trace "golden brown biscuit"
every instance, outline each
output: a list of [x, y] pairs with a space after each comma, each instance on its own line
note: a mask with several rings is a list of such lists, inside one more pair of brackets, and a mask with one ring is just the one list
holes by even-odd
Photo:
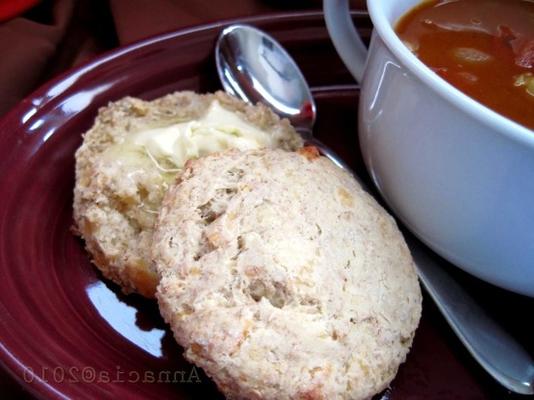
[[[248, 123], [272, 136], [271, 146], [290, 150], [301, 146], [302, 140], [286, 120], [281, 120], [263, 105], [250, 106], [222, 92], [202, 95], [191, 92], [178, 92], [149, 102], [128, 97], [100, 109], [93, 127], [85, 134], [83, 143], [76, 153], [76, 183], [74, 191], [74, 217], [77, 231], [85, 240], [87, 249], [93, 255], [93, 261], [106, 277], [120, 285], [126, 293], [137, 292], [147, 297], [153, 297], [158, 280], [156, 272], [150, 261], [149, 253], [153, 228], [163, 196], [181, 169], [181, 165], [177, 166], [174, 158], [162, 157], [138, 145], [139, 134], [148, 130], [150, 135], [157, 129], [202, 118], [215, 100], [223, 109], [231, 111]], [[204, 147], [197, 156], [211, 149], [209, 133], [201, 132]], [[219, 147], [230, 146], [220, 134], [216, 139]], [[160, 142], [169, 147], [163, 132], [158, 134]], [[237, 140], [238, 132], [231, 132], [225, 136]], [[185, 159], [190, 155], [177, 154]]]

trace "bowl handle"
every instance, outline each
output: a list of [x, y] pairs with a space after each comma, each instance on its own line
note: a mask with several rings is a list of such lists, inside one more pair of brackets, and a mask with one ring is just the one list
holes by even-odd
[[356, 30], [351, 19], [348, 0], [323, 0], [323, 6], [326, 25], [331, 38], [338, 53], [346, 66], [357, 81], [361, 83], [363, 77], [367, 56], [367, 49]]

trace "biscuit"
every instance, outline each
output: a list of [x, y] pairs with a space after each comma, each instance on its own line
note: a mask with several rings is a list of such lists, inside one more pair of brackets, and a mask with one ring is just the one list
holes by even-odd
[[276, 150], [228, 151], [189, 162], [176, 184], [166, 193], [155, 230], [152, 255], [161, 278], [156, 295], [163, 316], [170, 326], [187, 359], [205, 370], [229, 399], [368, 399], [388, 386], [409, 351], [421, 313], [421, 293], [412, 257], [394, 220], [350, 175], [316, 152], [305, 148], [300, 153]]
[[76, 153], [76, 178], [73, 209], [76, 232], [83, 237], [94, 264], [102, 271], [103, 275], [120, 285], [125, 293], [137, 292], [147, 297], [153, 297], [158, 280], [157, 272], [150, 262], [150, 250], [153, 228], [159, 211], [159, 207], [164, 194], [179, 172], [176, 168], [164, 170], [152, 159], [131, 149], [122, 147], [130, 135], [149, 129], [159, 128], [201, 117], [206, 111], [213, 100], [217, 100], [223, 108], [233, 111], [247, 122], [272, 135], [276, 146], [287, 149], [294, 149], [301, 146], [302, 140], [286, 120], [281, 120], [264, 105], [252, 106], [223, 93], [201, 95], [190, 92], [178, 92], [152, 101], [145, 101], [135, 98], [127, 97], [100, 109], [93, 126], [84, 136], [83, 143]]

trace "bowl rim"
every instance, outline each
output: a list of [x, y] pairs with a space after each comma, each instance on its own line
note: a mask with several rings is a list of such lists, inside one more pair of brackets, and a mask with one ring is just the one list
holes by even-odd
[[412, 53], [402, 42], [395, 32], [391, 23], [385, 15], [384, 1], [374, 1], [367, 1], [369, 15], [376, 31], [386, 46], [411, 73], [440, 96], [481, 123], [511, 139], [534, 149], [534, 131], [500, 114], [475, 100], [452, 85], [435, 73]]

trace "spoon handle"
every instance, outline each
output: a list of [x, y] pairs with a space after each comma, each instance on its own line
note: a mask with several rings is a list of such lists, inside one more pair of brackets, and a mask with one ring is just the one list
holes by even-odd
[[495, 322], [487, 314], [445, 270], [443, 265], [438, 265], [436, 257], [419, 242], [409, 235], [405, 235], [417, 266], [418, 274], [423, 285], [459, 339], [478, 362], [492, 377], [509, 390], [522, 394], [534, 394], [534, 362], [526, 350]]

